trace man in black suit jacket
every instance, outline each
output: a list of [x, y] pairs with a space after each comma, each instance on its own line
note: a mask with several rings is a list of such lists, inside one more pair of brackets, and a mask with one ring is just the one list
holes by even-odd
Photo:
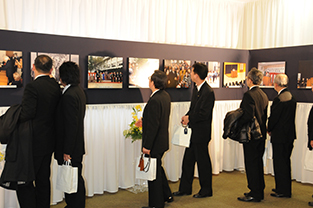
[[156, 179], [153, 181], [148, 181], [149, 197], [149, 207], [163, 208], [165, 201], [170, 202], [174, 201], [173, 200], [172, 194], [161, 162], [164, 152], [169, 149], [169, 136], [168, 134], [169, 118], [171, 106], [171, 100], [169, 94], [164, 90], [166, 86], [167, 81], [167, 77], [165, 73], [156, 69], [155, 71], [149, 80], [149, 88], [153, 91], [145, 107], [143, 112], [142, 125], [143, 129], [142, 142], [142, 152], [147, 155], [151, 155], [151, 157], [157, 159], [157, 168]]
[[85, 153], [84, 134], [84, 121], [86, 105], [86, 97], [83, 89], [79, 86], [80, 80], [80, 70], [77, 64], [73, 62], [64, 62], [59, 69], [61, 82], [64, 87], [58, 108], [57, 118], [57, 139], [55, 155], [59, 165], [62, 165], [64, 161], [71, 160], [72, 166], [78, 168], [78, 188], [76, 193], [69, 194], [65, 193], [65, 200], [67, 204], [67, 208], [85, 208], [85, 196], [86, 194], [84, 180], [82, 176], [82, 160]]
[[[308, 146], [307, 146], [311, 152], [313, 148], [313, 106], [312, 106], [310, 111], [307, 123], [308, 127]], [[313, 206], [313, 201], [312, 201], [308, 203], [310, 205], [308, 206]], [[311, 89], [313, 93], [313, 86], [311, 86], [312, 87]]]
[[287, 75], [283, 74], [278, 74], [274, 80], [274, 89], [278, 92], [278, 96], [274, 97], [273, 103], [271, 107], [271, 113], [268, 122], [268, 131], [271, 136], [271, 140], [273, 151], [273, 164], [274, 168], [275, 180], [276, 187], [273, 189], [274, 193], [271, 193], [271, 196], [276, 197], [285, 197], [290, 198], [292, 193], [291, 188], [291, 166], [290, 157], [292, 152], [294, 140], [296, 137], [295, 121], [296, 107], [297, 104], [295, 99], [288, 89], [287, 90], [288, 79]]
[[185, 149], [182, 167], [181, 183], [180, 181], [179, 191], [173, 193], [174, 196], [190, 195], [192, 192], [192, 184], [194, 176], [194, 171], [195, 163], [197, 162], [200, 184], [201, 188], [199, 192], [192, 197], [199, 198], [208, 197], [212, 196], [212, 167], [208, 149], [208, 144], [211, 139], [212, 113], [215, 100], [215, 96], [212, 89], [205, 80], [207, 76], [208, 70], [207, 66], [201, 63], [197, 63], [192, 66], [192, 70], [190, 75], [192, 80], [196, 85], [193, 90], [190, 108], [186, 115], [182, 117], [182, 124], [189, 126], [192, 130], [189, 148]]
[[35, 79], [34, 81], [26, 85], [21, 105], [22, 107], [21, 114], [19, 120], [21, 122], [32, 120], [32, 142], [34, 163], [35, 175], [35, 187], [33, 183], [24, 184], [18, 187], [17, 194], [19, 203], [22, 208], [28, 207], [33, 208], [46, 208], [50, 207], [50, 170], [51, 158], [55, 145], [55, 115], [60, 96], [60, 89], [55, 79], [49, 76], [52, 70], [52, 60], [49, 56], [41, 55], [36, 58], [33, 68]]
[[267, 109], [268, 103], [268, 97], [259, 87], [262, 81], [263, 77], [263, 73], [256, 68], [252, 68], [249, 72], [247, 76], [246, 82], [249, 89], [244, 95], [242, 101], [240, 105], [244, 112], [242, 116], [238, 122], [238, 126], [242, 126], [252, 120], [254, 116], [255, 116], [260, 126], [263, 138], [256, 140], [252, 140], [249, 142], [243, 144], [244, 153], [245, 169], [247, 178], [248, 186], [250, 192], [244, 194], [244, 197], [238, 197], [238, 200], [248, 202], [260, 202], [264, 197], [264, 190], [265, 186], [264, 179], [263, 160], [263, 156], [265, 148], [266, 132]]

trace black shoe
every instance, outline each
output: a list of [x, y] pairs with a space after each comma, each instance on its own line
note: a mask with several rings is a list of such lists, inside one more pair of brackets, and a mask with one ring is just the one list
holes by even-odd
[[165, 200], [167, 203], [170, 203], [174, 201], [174, 200], [173, 196], [171, 196], [169, 197]]
[[313, 206], [313, 202], [308, 202], [309, 207], [310, 206]]
[[291, 198], [291, 195], [288, 195], [276, 193], [271, 193], [270, 195], [274, 197], [281, 198]]
[[191, 193], [186, 193], [178, 191], [177, 192], [173, 192], [173, 196], [178, 196], [191, 195]]
[[144, 208], [154, 208], [156, 207], [144, 206], [146, 207], [141, 207]]
[[248, 194], [248, 192], [243, 194], [245, 195], [243, 196], [250, 196], [249, 193], [250, 195], [250, 191]]
[[273, 192], [277, 193], [277, 190], [276, 189], [272, 189]]
[[203, 195], [198, 193], [192, 196], [195, 198], [201, 198], [210, 197], [213, 195], [211, 194], [207, 194]]
[[236, 198], [240, 201], [249, 202], [259, 202], [262, 200], [258, 199], [257, 199], [251, 196], [246, 196], [242, 197], [240, 197]]

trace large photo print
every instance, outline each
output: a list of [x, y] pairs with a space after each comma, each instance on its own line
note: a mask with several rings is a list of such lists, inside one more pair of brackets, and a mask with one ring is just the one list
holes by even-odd
[[0, 88], [19, 88], [23, 86], [23, 65], [22, 52], [20, 51], [12, 51], [0, 50], [0, 61], [1, 59], [0, 66]]

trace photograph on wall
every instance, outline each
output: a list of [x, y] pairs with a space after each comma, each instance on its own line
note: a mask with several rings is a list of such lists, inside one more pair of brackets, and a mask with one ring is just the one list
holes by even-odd
[[202, 63], [208, 66], [208, 74], [206, 78], [207, 83], [213, 88], [219, 88], [220, 84], [220, 62], [212, 62], [196, 61], [197, 62]]
[[89, 55], [88, 58], [88, 88], [100, 88], [121, 89], [123, 86], [123, 57], [117, 57], [99, 56], [95, 56]]
[[223, 87], [230, 88], [239, 88], [243, 86], [245, 82], [246, 72], [246, 64], [244, 63], [228, 62], [224, 62], [223, 84]]
[[[36, 52], [31, 52], [31, 58], [30, 62], [31, 64], [31, 68], [32, 69], [34, 62], [37, 56], [42, 55], [47, 55], [53, 60], [53, 64], [52, 69], [51, 76], [53, 76], [59, 84], [60, 79], [59, 72], [59, 68], [62, 64], [63, 62], [70, 61], [77, 63], [79, 66], [79, 55], [71, 54], [62, 54], [54, 53]], [[34, 79], [35, 78], [34, 75], [33, 71], [31, 69], [31, 77]]]
[[14, 51], [0, 50], [0, 88], [19, 88], [23, 86], [23, 67], [22, 52], [20, 51]]
[[275, 78], [277, 74], [285, 73], [285, 62], [283, 61], [279, 61], [281, 62], [259, 62], [258, 65], [258, 69], [263, 72], [263, 80], [260, 86], [260, 87], [267, 88], [274, 88], [274, 78]]
[[168, 79], [167, 82], [167, 88], [189, 88], [191, 85], [191, 79], [190, 75], [191, 69], [190, 63], [191, 65], [191, 61], [185, 60], [164, 60], [164, 71], [166, 74]]
[[155, 70], [159, 70], [159, 59], [145, 58], [139, 58], [129, 57], [128, 69], [129, 75], [129, 88], [149, 88], [149, 83], [148, 78], [153, 74]]
[[297, 88], [300, 89], [311, 89], [311, 88], [313, 85], [313, 60], [300, 60], [299, 63], [299, 65], [297, 77]]

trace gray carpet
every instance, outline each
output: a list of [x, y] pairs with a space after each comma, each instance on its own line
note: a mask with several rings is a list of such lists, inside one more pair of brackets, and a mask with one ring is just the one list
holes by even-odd
[[[173, 202], [169, 204], [166, 203], [165, 208], [228, 208], [245, 207], [249, 208], [276, 207], [292, 208], [305, 207], [309, 207], [308, 202], [313, 200], [312, 196], [313, 192], [313, 185], [300, 183], [295, 181], [292, 182], [292, 186], [293, 193], [292, 198], [275, 198], [270, 196], [271, 190], [274, 186], [274, 177], [270, 175], [265, 175], [265, 182], [266, 184], [264, 200], [258, 203], [252, 202], [242, 202], [237, 200], [237, 197], [242, 196], [244, 192], [248, 192], [245, 173], [237, 171], [231, 172], [223, 172], [218, 175], [213, 175], [213, 196], [208, 198], [197, 199], [190, 196], [175, 197]], [[117, 193], [111, 194], [106, 192], [101, 195], [96, 195], [92, 197], [87, 197], [86, 202], [86, 208], [140, 208], [148, 205], [148, 194], [147, 192], [136, 194], [130, 192], [126, 190], [120, 189]], [[195, 178], [193, 185], [193, 194], [196, 194], [199, 190], [199, 181]], [[179, 182], [170, 182], [170, 186], [173, 192], [178, 190]], [[62, 208], [66, 206], [64, 201], [50, 207], [54, 208]]]

